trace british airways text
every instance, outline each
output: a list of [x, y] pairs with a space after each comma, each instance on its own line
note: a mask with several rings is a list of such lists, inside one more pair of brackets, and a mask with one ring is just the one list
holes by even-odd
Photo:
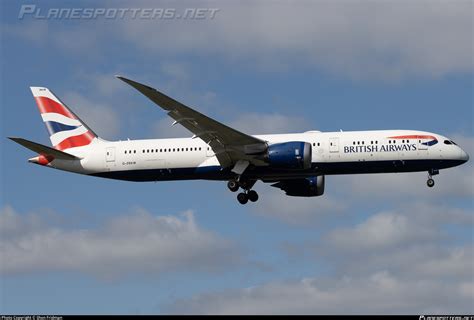
[[344, 153], [359, 153], [366, 152], [370, 153], [379, 152], [389, 152], [410, 151], [414, 151], [418, 150], [416, 144], [402, 144], [398, 145], [392, 144], [394, 145], [366, 145], [348, 146], [344, 146]]

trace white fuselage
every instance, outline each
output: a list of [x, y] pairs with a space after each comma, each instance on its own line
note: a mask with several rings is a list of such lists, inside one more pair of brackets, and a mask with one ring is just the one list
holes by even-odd
[[[277, 170], [270, 167], [258, 167], [245, 172], [256, 179], [269, 180], [318, 175], [389, 172], [402, 172], [436, 170], [458, 165], [467, 161], [468, 155], [459, 147], [446, 137], [433, 133], [409, 130], [382, 130], [376, 131], [330, 132], [309, 131], [304, 133], [263, 135], [255, 135], [259, 139], [267, 141], [268, 145], [292, 141], [307, 142], [311, 144], [311, 169], [302, 171], [288, 170]], [[55, 159], [48, 166], [68, 171], [117, 179], [137, 181], [147, 181], [193, 179], [227, 180], [233, 176], [232, 171], [221, 168], [219, 162], [212, 149], [200, 139], [184, 138], [156, 139], [117, 141], [111, 142], [98, 139], [87, 146], [68, 149], [67, 152], [81, 158], [81, 160], [71, 161]], [[429, 145], [432, 140], [428, 136], [437, 140], [435, 144]]]

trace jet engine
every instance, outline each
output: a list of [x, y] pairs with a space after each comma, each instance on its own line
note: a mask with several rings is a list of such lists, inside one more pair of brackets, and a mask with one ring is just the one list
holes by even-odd
[[324, 194], [325, 180], [325, 176], [323, 175], [321, 176], [317, 176], [299, 179], [283, 180], [271, 185], [272, 186], [284, 190], [288, 196], [311, 197], [320, 196]]
[[294, 141], [296, 142], [291, 142], [279, 143], [273, 144], [268, 147], [266, 158], [268, 162], [271, 167], [286, 169], [307, 169], [311, 168], [312, 153], [311, 144], [306, 142]]

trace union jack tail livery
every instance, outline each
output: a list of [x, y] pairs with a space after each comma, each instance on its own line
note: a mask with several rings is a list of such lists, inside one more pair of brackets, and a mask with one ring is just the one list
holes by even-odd
[[30, 87], [40, 112], [41, 116], [49, 134], [52, 145], [56, 150], [65, 150], [71, 148], [89, 145], [98, 136], [81, 120], [62, 102], [48, 89], [43, 87]]

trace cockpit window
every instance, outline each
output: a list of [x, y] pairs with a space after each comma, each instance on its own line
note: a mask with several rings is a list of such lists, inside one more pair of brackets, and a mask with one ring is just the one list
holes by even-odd
[[451, 140], [450, 142], [455, 145], [457, 145], [455, 142]]
[[449, 145], [453, 144], [452, 143], [452, 142], [448, 140], [444, 140], [444, 144]]

